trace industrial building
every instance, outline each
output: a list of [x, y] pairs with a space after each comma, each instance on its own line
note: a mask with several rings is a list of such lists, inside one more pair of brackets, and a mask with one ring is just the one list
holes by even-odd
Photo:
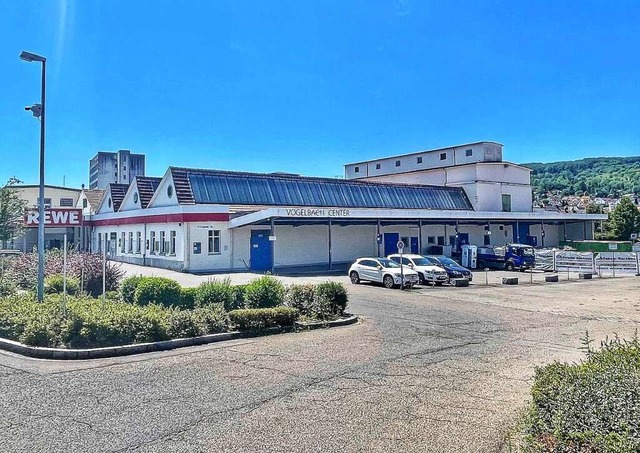
[[360, 256], [380, 256], [397, 252], [396, 244], [401, 238], [412, 253], [436, 252], [449, 255], [459, 253], [462, 244], [497, 245], [518, 242], [539, 246], [557, 246], [566, 240], [593, 239], [593, 222], [607, 218], [602, 215], [572, 214], [531, 209], [530, 169], [502, 160], [502, 145], [494, 142], [480, 142], [345, 165], [345, 179], [309, 177], [279, 173], [264, 174], [170, 167], [161, 178], [138, 178], [128, 186], [115, 183], [108, 185], [99, 207], [90, 219], [92, 250], [106, 250], [114, 260], [191, 272], [264, 271], [341, 268]]

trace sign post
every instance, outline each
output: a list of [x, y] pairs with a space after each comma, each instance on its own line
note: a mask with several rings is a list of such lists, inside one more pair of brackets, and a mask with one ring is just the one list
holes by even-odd
[[400, 240], [400, 241], [397, 242], [397, 248], [399, 252], [400, 256], [401, 277], [401, 289], [404, 289], [404, 279], [403, 264], [403, 260], [402, 258], [404, 246], [404, 242]]
[[63, 300], [63, 313], [67, 312], [66, 311], [67, 286], [67, 234], [65, 233], [63, 237]]

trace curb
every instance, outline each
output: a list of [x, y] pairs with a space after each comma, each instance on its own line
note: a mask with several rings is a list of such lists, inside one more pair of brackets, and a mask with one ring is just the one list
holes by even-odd
[[273, 327], [255, 331], [241, 331], [227, 332], [196, 337], [175, 339], [149, 343], [144, 343], [88, 349], [66, 349], [28, 346], [16, 341], [0, 338], [0, 349], [32, 358], [58, 360], [80, 360], [117, 357], [152, 352], [171, 350], [184, 347], [203, 345], [236, 339], [257, 337], [275, 334], [292, 332], [303, 329], [311, 330], [326, 327], [336, 327], [354, 324], [358, 321], [357, 316], [351, 315], [346, 318], [334, 321], [306, 323], [296, 322], [295, 326], [285, 327]]

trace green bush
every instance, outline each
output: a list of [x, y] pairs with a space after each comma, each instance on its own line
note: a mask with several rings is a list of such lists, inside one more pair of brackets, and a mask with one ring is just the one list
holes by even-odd
[[121, 297], [124, 302], [131, 303], [135, 303], [135, 292], [139, 283], [145, 278], [142, 276], [132, 276], [123, 280], [120, 287]]
[[347, 307], [348, 301], [348, 297], [346, 289], [342, 283], [327, 281], [316, 285], [314, 298], [317, 300], [329, 301], [332, 313], [338, 315], [342, 315]]
[[229, 278], [225, 278], [224, 280], [214, 280], [200, 284], [197, 288], [196, 292], [195, 307], [205, 307], [218, 304], [222, 306], [228, 311], [234, 304], [235, 297], [233, 287]]
[[0, 298], [14, 295], [17, 291], [16, 287], [11, 281], [3, 279], [0, 278]]
[[301, 314], [308, 315], [314, 301], [315, 286], [311, 284], [293, 284], [286, 287], [284, 304], [289, 307], [295, 308], [299, 310]]
[[[44, 284], [44, 290], [46, 294], [62, 294], [64, 287], [64, 276], [57, 274], [51, 276], [45, 277]], [[80, 292], [80, 281], [72, 277], [67, 277], [66, 282], [66, 290], [68, 295], [74, 295]]]
[[246, 285], [234, 285], [233, 288], [234, 295], [233, 304], [229, 308], [225, 307], [228, 311], [245, 308], [245, 303]]
[[136, 287], [134, 299], [136, 304], [143, 306], [152, 303], [158, 304], [166, 307], [175, 306], [179, 306], [181, 302], [181, 286], [174, 280], [162, 277], [143, 277]]
[[192, 310], [181, 310], [152, 304], [141, 306], [108, 300], [104, 302], [86, 297], [68, 297], [66, 310], [62, 311], [61, 296], [47, 296], [43, 303], [38, 303], [31, 294], [0, 299], [0, 337], [22, 342], [31, 346], [80, 348], [91, 347], [103, 347], [145, 342], [159, 341], [174, 338], [203, 335], [227, 331], [228, 318], [222, 307], [200, 308]]
[[246, 308], [270, 308], [280, 306], [284, 301], [285, 289], [282, 283], [274, 277], [269, 275], [267, 275], [255, 280], [246, 285], [244, 298]]
[[196, 296], [197, 292], [197, 288], [181, 288], [180, 304], [179, 308], [186, 310], [192, 310], [195, 306]]
[[640, 343], [637, 338], [627, 342], [617, 339], [605, 342], [601, 350], [596, 352], [589, 350], [587, 359], [579, 364], [554, 363], [537, 369], [531, 393], [533, 401], [528, 414], [525, 418], [522, 438], [528, 452], [590, 452], [619, 453], [640, 451]]
[[240, 330], [254, 330], [272, 327], [277, 327], [292, 326], [299, 317], [299, 312], [297, 309], [288, 307], [278, 307], [274, 308], [248, 309], [234, 310], [228, 313], [230, 321]]

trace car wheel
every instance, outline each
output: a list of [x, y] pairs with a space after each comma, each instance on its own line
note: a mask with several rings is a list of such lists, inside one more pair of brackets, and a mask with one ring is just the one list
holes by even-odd
[[395, 286], [393, 277], [389, 275], [385, 275], [383, 279], [383, 283], [384, 287], [390, 289], [394, 287]]
[[442, 286], [443, 284], [443, 282], [441, 281], [436, 281], [435, 284], [437, 286]]
[[420, 285], [424, 285], [425, 283], [425, 278], [423, 274], [422, 273], [418, 273], [418, 284]]
[[355, 284], [359, 284], [360, 282], [359, 274], [355, 271], [354, 271], [350, 273], [350, 278], [352, 283]]
[[515, 268], [513, 263], [509, 262], [505, 264], [505, 270], [510, 271], [514, 271]]

